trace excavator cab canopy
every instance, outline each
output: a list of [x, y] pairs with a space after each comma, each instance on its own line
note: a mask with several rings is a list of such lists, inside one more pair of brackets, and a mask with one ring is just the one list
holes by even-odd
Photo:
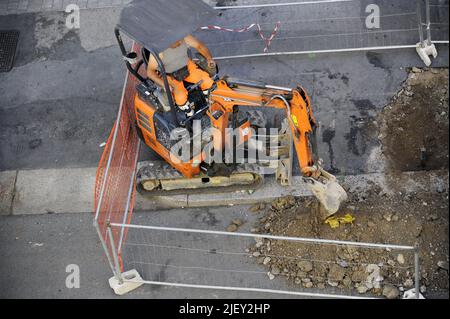
[[[139, 70], [143, 64], [147, 65], [150, 54], [154, 57], [158, 64], [161, 76], [164, 82], [165, 90], [169, 102], [174, 123], [178, 123], [176, 116], [176, 109], [168, 82], [164, 66], [158, 54], [169, 47], [174, 43], [182, 39], [197, 30], [203, 25], [208, 24], [216, 15], [215, 10], [201, 0], [134, 0], [127, 5], [122, 10], [119, 21], [115, 29], [115, 34], [127, 68], [130, 72], [143, 83], [147, 85], [151, 84], [148, 79], [140, 74]], [[132, 39], [140, 45], [142, 50], [140, 59], [139, 60], [137, 52], [128, 51], [125, 47], [122, 38], [121, 33]]]
[[121, 12], [120, 19], [117, 27], [128, 36], [146, 48], [159, 52], [163, 51], [175, 42], [181, 39], [195, 31], [200, 27], [210, 22], [217, 14], [213, 8], [200, 0], [134, 0], [127, 5]]

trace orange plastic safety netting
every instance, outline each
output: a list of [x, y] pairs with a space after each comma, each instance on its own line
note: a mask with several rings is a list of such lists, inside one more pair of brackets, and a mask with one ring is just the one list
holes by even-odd
[[[98, 166], [96, 177], [94, 193], [95, 217], [97, 223], [98, 223], [100, 235], [103, 239], [111, 255], [112, 255], [110, 238], [108, 236], [107, 227], [108, 223], [118, 223], [122, 224], [129, 223], [133, 212], [134, 200], [136, 187], [135, 182], [135, 174], [139, 150], [139, 139], [135, 127], [134, 102], [135, 88], [139, 81], [131, 74], [127, 72], [124, 88], [117, 118], [111, 132], [106, 144]], [[114, 248], [119, 258], [120, 266], [123, 268], [121, 249], [126, 239], [127, 233], [126, 228], [121, 228], [114, 227], [112, 230], [114, 242]], [[132, 50], [138, 54], [141, 48], [135, 43]]]

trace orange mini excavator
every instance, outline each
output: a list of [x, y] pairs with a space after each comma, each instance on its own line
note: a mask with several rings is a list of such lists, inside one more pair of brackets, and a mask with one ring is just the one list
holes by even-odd
[[[200, 69], [206, 70], [214, 81], [214, 85], [206, 91], [201, 89], [201, 81], [197, 83], [184, 82], [188, 95], [188, 107], [182, 108], [175, 104], [165, 67], [159, 54], [177, 41], [189, 35], [216, 16], [215, 10], [200, 0], [134, 0], [123, 9], [115, 33], [128, 70], [138, 79], [135, 96], [135, 124], [141, 140], [165, 161], [155, 162], [140, 162], [137, 174], [137, 189], [143, 194], [149, 196], [199, 192], [221, 192], [235, 190], [255, 191], [262, 184], [265, 175], [272, 174], [281, 185], [291, 185], [293, 153], [295, 151], [303, 180], [322, 205], [327, 216], [335, 213], [347, 195], [334, 176], [324, 170], [317, 155], [315, 140], [316, 123], [308, 95], [302, 87], [292, 89], [269, 85], [259, 82], [245, 81], [218, 75], [218, 68], [209, 69], [204, 56], [197, 52], [193, 59]], [[159, 74], [164, 84], [162, 89], [148, 78], [143, 67], [147, 67], [151, 56], [157, 61]], [[123, 43], [122, 34], [127, 35], [139, 45], [139, 52], [128, 51]], [[269, 123], [267, 113], [271, 114]]]

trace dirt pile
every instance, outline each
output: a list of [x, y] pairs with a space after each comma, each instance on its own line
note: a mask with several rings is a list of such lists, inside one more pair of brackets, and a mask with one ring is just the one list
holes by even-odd
[[[337, 215], [341, 217], [348, 213], [355, 217], [355, 222], [333, 229], [319, 217], [317, 200], [310, 198], [283, 198], [273, 202], [269, 207], [252, 207], [253, 212], [260, 210], [261, 215], [253, 231], [257, 233], [266, 233], [280, 236], [322, 238], [364, 242], [409, 245], [419, 244], [421, 257], [421, 292], [427, 297], [440, 297], [448, 295], [449, 284], [448, 269], [449, 256], [448, 201], [448, 191], [434, 185], [419, 191], [403, 192], [404, 188], [386, 192], [375, 185], [355, 194], [349, 193], [350, 199]], [[259, 239], [249, 250], [250, 255], [267, 268], [269, 280], [279, 280], [280, 276], [296, 287], [325, 289], [331, 287], [338, 289], [348, 290], [394, 298], [400, 297], [402, 292], [414, 286], [414, 257], [412, 252], [297, 243], [299, 242]], [[388, 171], [397, 177], [404, 171], [448, 169], [448, 69], [436, 70], [422, 70], [414, 68], [409, 74], [402, 88], [380, 115], [378, 121], [380, 125], [380, 141], [389, 164]]]
[[448, 69], [426, 69], [412, 68], [402, 88], [393, 98], [391, 102], [380, 115], [380, 139], [383, 146], [383, 153], [387, 156], [391, 169], [404, 171], [429, 170], [448, 168], [449, 142], [449, 108], [448, 104], [449, 96], [448, 86], [449, 82], [449, 76]]
[[[338, 215], [349, 213], [357, 219], [352, 224], [342, 225], [334, 230], [321, 220], [317, 211], [317, 201], [313, 198], [297, 199], [290, 197], [277, 200], [267, 209], [253, 230], [257, 233], [266, 233], [280, 236], [322, 238], [366, 242], [412, 245], [419, 244], [421, 249], [421, 290], [424, 294], [448, 291], [448, 239], [444, 241], [448, 236], [448, 193], [437, 193], [433, 194], [418, 194], [413, 197], [391, 196], [375, 196], [370, 199], [353, 198]], [[265, 265], [269, 273], [267, 278], [283, 277], [293, 284], [308, 288], [316, 288], [323, 289], [327, 287], [356, 290], [360, 293], [370, 293], [392, 297], [397, 289], [397, 297], [404, 291], [413, 287], [414, 280], [413, 256], [411, 252], [396, 250], [367, 249], [329, 245], [307, 244], [276, 240], [258, 239], [254, 246], [250, 247], [249, 252], [261, 264]]]

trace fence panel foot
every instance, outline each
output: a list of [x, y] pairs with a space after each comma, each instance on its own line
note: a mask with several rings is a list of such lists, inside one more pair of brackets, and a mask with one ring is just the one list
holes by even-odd
[[434, 44], [430, 44], [418, 42], [416, 46], [416, 51], [427, 67], [431, 65], [432, 61], [431, 62], [430, 56], [434, 57], [435, 59], [438, 55], [437, 50]]
[[142, 279], [139, 273], [134, 269], [121, 273], [121, 277], [123, 278], [123, 282], [121, 284], [118, 279], [114, 276], [109, 279], [109, 283], [110, 287], [114, 290], [115, 294], [119, 295], [123, 295], [134, 290], [143, 285]]
[[[404, 292], [402, 300], [403, 299], [417, 299], [416, 295], [415, 290], [415, 288], [413, 288]], [[419, 292], [419, 297], [418, 299], [425, 299], [423, 295], [420, 293]]]

